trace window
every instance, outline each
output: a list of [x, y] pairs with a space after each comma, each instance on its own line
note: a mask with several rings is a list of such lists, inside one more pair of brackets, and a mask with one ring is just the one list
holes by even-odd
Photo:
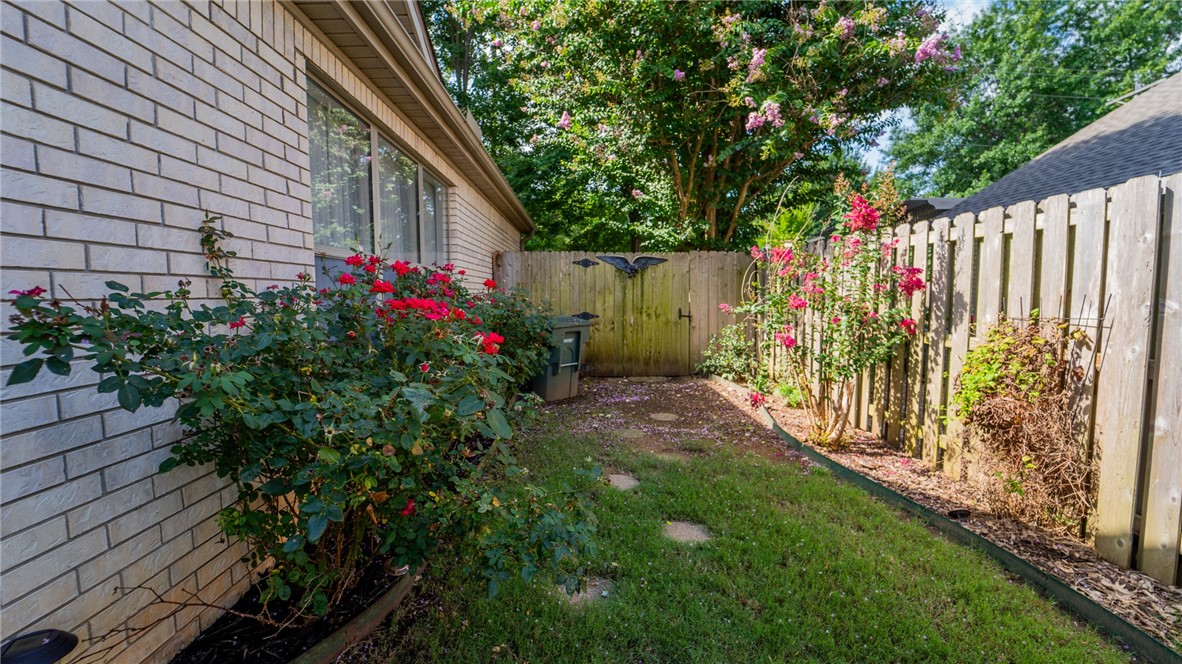
[[335, 265], [342, 258], [356, 251], [379, 254], [389, 260], [400, 260], [427, 264], [446, 262], [446, 187], [387, 138], [323, 89], [309, 80], [308, 102], [313, 234], [317, 253], [322, 254]]

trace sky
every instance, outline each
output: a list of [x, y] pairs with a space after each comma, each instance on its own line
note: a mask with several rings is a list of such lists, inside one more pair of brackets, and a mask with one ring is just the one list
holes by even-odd
[[[937, 4], [943, 7], [946, 13], [945, 22], [940, 26], [940, 31], [947, 31], [966, 24], [989, 3], [989, 0], [937, 0]], [[868, 165], [870, 172], [880, 170], [888, 165], [888, 160], [884, 151], [890, 147], [889, 134], [884, 134], [879, 140], [879, 146], [870, 150], [863, 156], [863, 161]], [[893, 113], [906, 126], [910, 121], [910, 114], [906, 108]]]

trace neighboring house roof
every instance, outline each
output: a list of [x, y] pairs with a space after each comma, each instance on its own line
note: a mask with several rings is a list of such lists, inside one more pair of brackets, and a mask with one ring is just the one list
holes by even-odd
[[1057, 194], [1071, 194], [1092, 189], [1112, 186], [1140, 176], [1160, 173], [1164, 175], [1182, 172], [1182, 74], [1177, 74], [1143, 90], [1124, 104], [1072, 135], [1026, 164], [948, 210], [948, 217], [967, 212], [976, 212], [1029, 200], [1040, 201]]
[[932, 197], [911, 199], [904, 201], [904, 207], [912, 222], [929, 220], [945, 215], [948, 210], [964, 200], [963, 198]]
[[533, 232], [536, 227], [503, 175], [483, 145], [478, 132], [456, 105], [445, 88], [430, 44], [421, 10], [417, 3], [398, 0], [351, 2], [344, 0], [301, 0], [288, 5], [307, 18], [306, 26], [322, 34], [339, 55], [372, 83], [409, 122], [425, 135], [441, 153], [490, 198], [491, 202], [522, 232]]

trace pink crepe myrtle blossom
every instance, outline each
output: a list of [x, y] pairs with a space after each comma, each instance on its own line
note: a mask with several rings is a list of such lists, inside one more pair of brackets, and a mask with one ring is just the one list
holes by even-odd
[[838, 29], [840, 38], [847, 41], [854, 36], [856, 26], [853, 20], [847, 16], [843, 16], [836, 22], [836, 28]]
[[749, 72], [747, 79], [749, 83], [763, 78], [762, 68], [765, 63], [765, 59], [767, 50], [765, 49], [756, 48], [752, 50], [752, 58], [748, 68]]
[[791, 249], [787, 247], [771, 247], [769, 257], [772, 262], [783, 264], [791, 263], [794, 257]]
[[494, 39], [491, 43], [492, 48], [500, 48], [503, 46], [503, 42], [501, 39], [497, 38], [498, 39]]
[[898, 284], [900, 291], [909, 296], [924, 289], [926, 285], [920, 276], [923, 272], [923, 268], [906, 266], [894, 266], [893, 271], [900, 276]]
[[536, 32], [540, 30], [541, 26], [541, 22], [538, 20], [536, 20], [532, 22], [531, 27], [532, 31]]
[[848, 220], [847, 226], [852, 230], [856, 232], [861, 231], [871, 232], [875, 230], [881, 214], [862, 196], [855, 194], [852, 198], [851, 203], [852, 210], [843, 217]]
[[721, 20], [724, 25], [729, 27], [730, 26], [741, 19], [741, 14], [739, 13], [724, 15]]
[[914, 58], [916, 63], [921, 63], [929, 59], [938, 64], [946, 64], [956, 62], [961, 59], [961, 52], [959, 46], [955, 47], [953, 51], [949, 52], [945, 43], [949, 36], [945, 33], [938, 35], [933, 35], [924, 40], [916, 51]]
[[884, 77], [880, 77], [876, 82], [877, 87], [883, 87], [889, 84], [889, 79]]
[[732, 306], [726, 303], [719, 304], [719, 308], [723, 313], [727, 314], [731, 314], [733, 310]]
[[673, 77], [674, 81], [680, 82], [685, 80], [686, 76], [685, 72], [684, 72], [679, 69], [675, 69], [673, 72]]
[[569, 130], [572, 124], [572, 120], [568, 112], [564, 110], [563, 114], [557, 125], [560, 129], [565, 130]]
[[787, 349], [791, 349], [797, 345], [797, 339], [791, 334], [792, 326], [786, 326], [783, 331], [776, 332], [774, 336], [776, 341], [780, 343]]
[[761, 107], [761, 112], [765, 120], [778, 128], [784, 126], [784, 120], [781, 115], [781, 108], [779, 103], [770, 100], [766, 100]]
[[631, 196], [635, 199], [640, 200], [644, 198], [645, 196], [644, 192], [638, 189], [633, 189], [631, 192]]
[[788, 306], [792, 309], [799, 310], [807, 308], [808, 302], [806, 299], [796, 294], [791, 294], [788, 299]]
[[745, 127], [747, 131], [754, 131], [761, 127], [765, 122], [765, 118], [759, 112], [751, 112], [748, 116], [747, 122]]

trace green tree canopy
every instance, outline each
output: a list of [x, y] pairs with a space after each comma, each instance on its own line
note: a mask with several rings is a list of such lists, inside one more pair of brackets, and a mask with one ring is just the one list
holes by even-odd
[[965, 59], [956, 97], [949, 103], [942, 97], [913, 107], [914, 126], [900, 126], [893, 131], [888, 155], [895, 160], [900, 177], [909, 180], [909, 187], [932, 195], [965, 196], [977, 192], [1114, 108], [1105, 102], [1178, 70], [1182, 53], [1182, 2], [1166, 0], [996, 0], [953, 37], [964, 49]]
[[[565, 213], [566, 237], [578, 237], [596, 225], [584, 223], [583, 213], [601, 214], [602, 235], [638, 238], [649, 248], [725, 246], [747, 241], [758, 215], [772, 212], [782, 190], [797, 178], [834, 173], [843, 162], [843, 150], [869, 145], [891, 122], [882, 112], [940, 94], [960, 53], [947, 36], [934, 33], [941, 20], [932, 7], [913, 0], [838, 2], [624, 2], [617, 0], [576, 0], [560, 3], [525, 0], [454, 0], [432, 13], [465, 34], [475, 57], [440, 44], [445, 68], [453, 72], [470, 62], [494, 66], [512, 92], [487, 92], [488, 98], [500, 97], [499, 118], [521, 113], [514, 125], [517, 135], [498, 138], [514, 145], [512, 156], [492, 147], [532, 215], [539, 216], [531, 202]], [[479, 75], [451, 81], [455, 87], [483, 84]], [[438, 40], [449, 38], [437, 27], [432, 36]], [[469, 108], [480, 108], [468, 92]], [[497, 84], [491, 74], [483, 82]]]

